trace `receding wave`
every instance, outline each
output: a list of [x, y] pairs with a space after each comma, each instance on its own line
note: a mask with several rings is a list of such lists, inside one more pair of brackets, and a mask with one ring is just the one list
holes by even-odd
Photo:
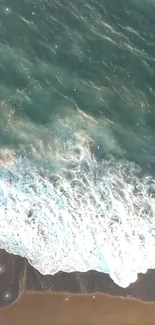
[[[110, 274], [111, 278], [120, 286], [125, 287], [136, 280], [139, 272], [145, 273], [148, 268], [155, 268], [155, 259], [153, 254], [155, 247], [155, 197], [155, 180], [144, 174], [139, 166], [123, 158], [118, 159], [113, 155], [105, 153], [99, 159], [92, 148], [96, 145], [87, 130], [79, 130], [68, 134], [63, 142], [62, 133], [66, 136], [66, 129], [58, 130], [62, 134], [52, 142], [57, 141], [56, 150], [48, 149], [47, 155], [40, 157], [34, 149], [33, 156], [22, 150], [15, 150], [2, 149], [0, 157], [0, 218], [1, 222], [0, 247], [14, 254], [18, 254], [27, 258], [31, 264], [43, 274], [53, 274], [61, 270], [66, 272], [96, 270]], [[71, 120], [69, 126], [71, 127]]]

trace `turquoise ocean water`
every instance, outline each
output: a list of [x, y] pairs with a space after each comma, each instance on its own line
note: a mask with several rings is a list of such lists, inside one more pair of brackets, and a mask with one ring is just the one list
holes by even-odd
[[155, 89], [155, 0], [95, 0], [64, 0], [60, 1], [34, 0], [0, 0], [0, 218], [1, 222], [0, 233], [0, 247], [12, 253], [26, 257], [33, 266], [44, 274], [53, 274], [60, 270], [68, 272], [94, 270], [109, 273], [112, 279], [122, 287], [126, 287], [137, 279], [137, 273], [146, 272], [148, 268], [155, 268]]

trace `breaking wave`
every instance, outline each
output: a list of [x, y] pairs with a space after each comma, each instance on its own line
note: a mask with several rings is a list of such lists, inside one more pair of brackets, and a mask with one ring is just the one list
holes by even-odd
[[106, 154], [99, 159], [93, 152], [93, 140], [86, 130], [78, 130], [64, 141], [54, 140], [50, 147], [54, 146], [54, 141], [57, 141], [56, 150], [47, 153], [46, 157], [40, 157], [38, 153], [31, 155], [19, 149], [15, 151], [5, 149], [1, 150], [0, 161], [0, 218], [1, 222], [0, 247], [11, 253], [26, 257], [32, 266], [44, 274], [54, 274], [60, 270], [66, 272], [95, 270], [109, 274], [116, 284], [122, 287], [126, 287], [137, 279], [137, 274], [146, 272], [148, 268], [155, 268], [155, 259], [154, 255], [155, 245], [155, 182], [153, 178], [144, 174], [139, 166], [123, 158], [117, 159], [114, 155]]

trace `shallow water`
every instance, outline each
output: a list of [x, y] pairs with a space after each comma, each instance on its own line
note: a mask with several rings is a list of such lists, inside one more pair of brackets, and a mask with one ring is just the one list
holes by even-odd
[[117, 284], [124, 287], [135, 281], [138, 272], [145, 272], [149, 268], [155, 268], [154, 250], [155, 242], [154, 224], [155, 220], [154, 184], [155, 170], [155, 118], [154, 107], [155, 99], [154, 82], [155, 60], [155, 1], [75, 1], [13, 1], [1, 1], [0, 8], [0, 139], [1, 143], [0, 158], [0, 211], [2, 228], [0, 239], [0, 246], [9, 252], [26, 257], [33, 266], [44, 274], [53, 274], [60, 270], [67, 271], [84, 271], [92, 269], [108, 273]]

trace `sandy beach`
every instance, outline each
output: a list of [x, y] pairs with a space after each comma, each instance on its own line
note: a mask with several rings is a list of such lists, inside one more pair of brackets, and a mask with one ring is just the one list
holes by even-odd
[[61, 272], [52, 276], [48, 275], [46, 276], [42, 275], [32, 267], [28, 263], [25, 259], [8, 253], [1, 249], [0, 254], [0, 324], [5, 325], [48, 324], [75, 325], [99, 324], [130, 325], [134, 324], [139, 325], [155, 325], [155, 271], [150, 271], [144, 275], [140, 275], [137, 281], [126, 289], [120, 288], [112, 281], [108, 275], [92, 271], [85, 273], [74, 273], [68, 274]]
[[0, 310], [0, 324], [17, 325], [25, 325], [30, 324], [46, 325], [50, 324], [59, 325], [101, 325], [130, 325], [134, 324], [139, 325], [155, 325], [155, 303], [146, 303], [130, 299], [118, 297], [113, 297], [108, 295], [96, 293], [87, 295], [76, 295], [65, 293], [61, 294], [41, 293], [26, 293], [19, 300], [10, 307]]
[[[29, 264], [25, 258], [7, 253], [6, 251], [0, 249], [0, 307], [2, 308], [10, 304], [21, 296], [25, 292], [55, 292], [60, 293], [67, 292], [71, 294], [92, 294], [97, 292], [110, 295], [136, 299], [147, 302], [155, 302], [155, 270], [150, 270], [145, 274], [140, 274], [138, 280], [127, 288], [122, 288], [115, 284], [107, 274], [91, 271], [84, 273], [77, 272], [69, 273], [59, 272], [54, 275], [43, 275], [40, 273]], [[9, 293], [9, 299], [6, 299], [6, 293]]]

